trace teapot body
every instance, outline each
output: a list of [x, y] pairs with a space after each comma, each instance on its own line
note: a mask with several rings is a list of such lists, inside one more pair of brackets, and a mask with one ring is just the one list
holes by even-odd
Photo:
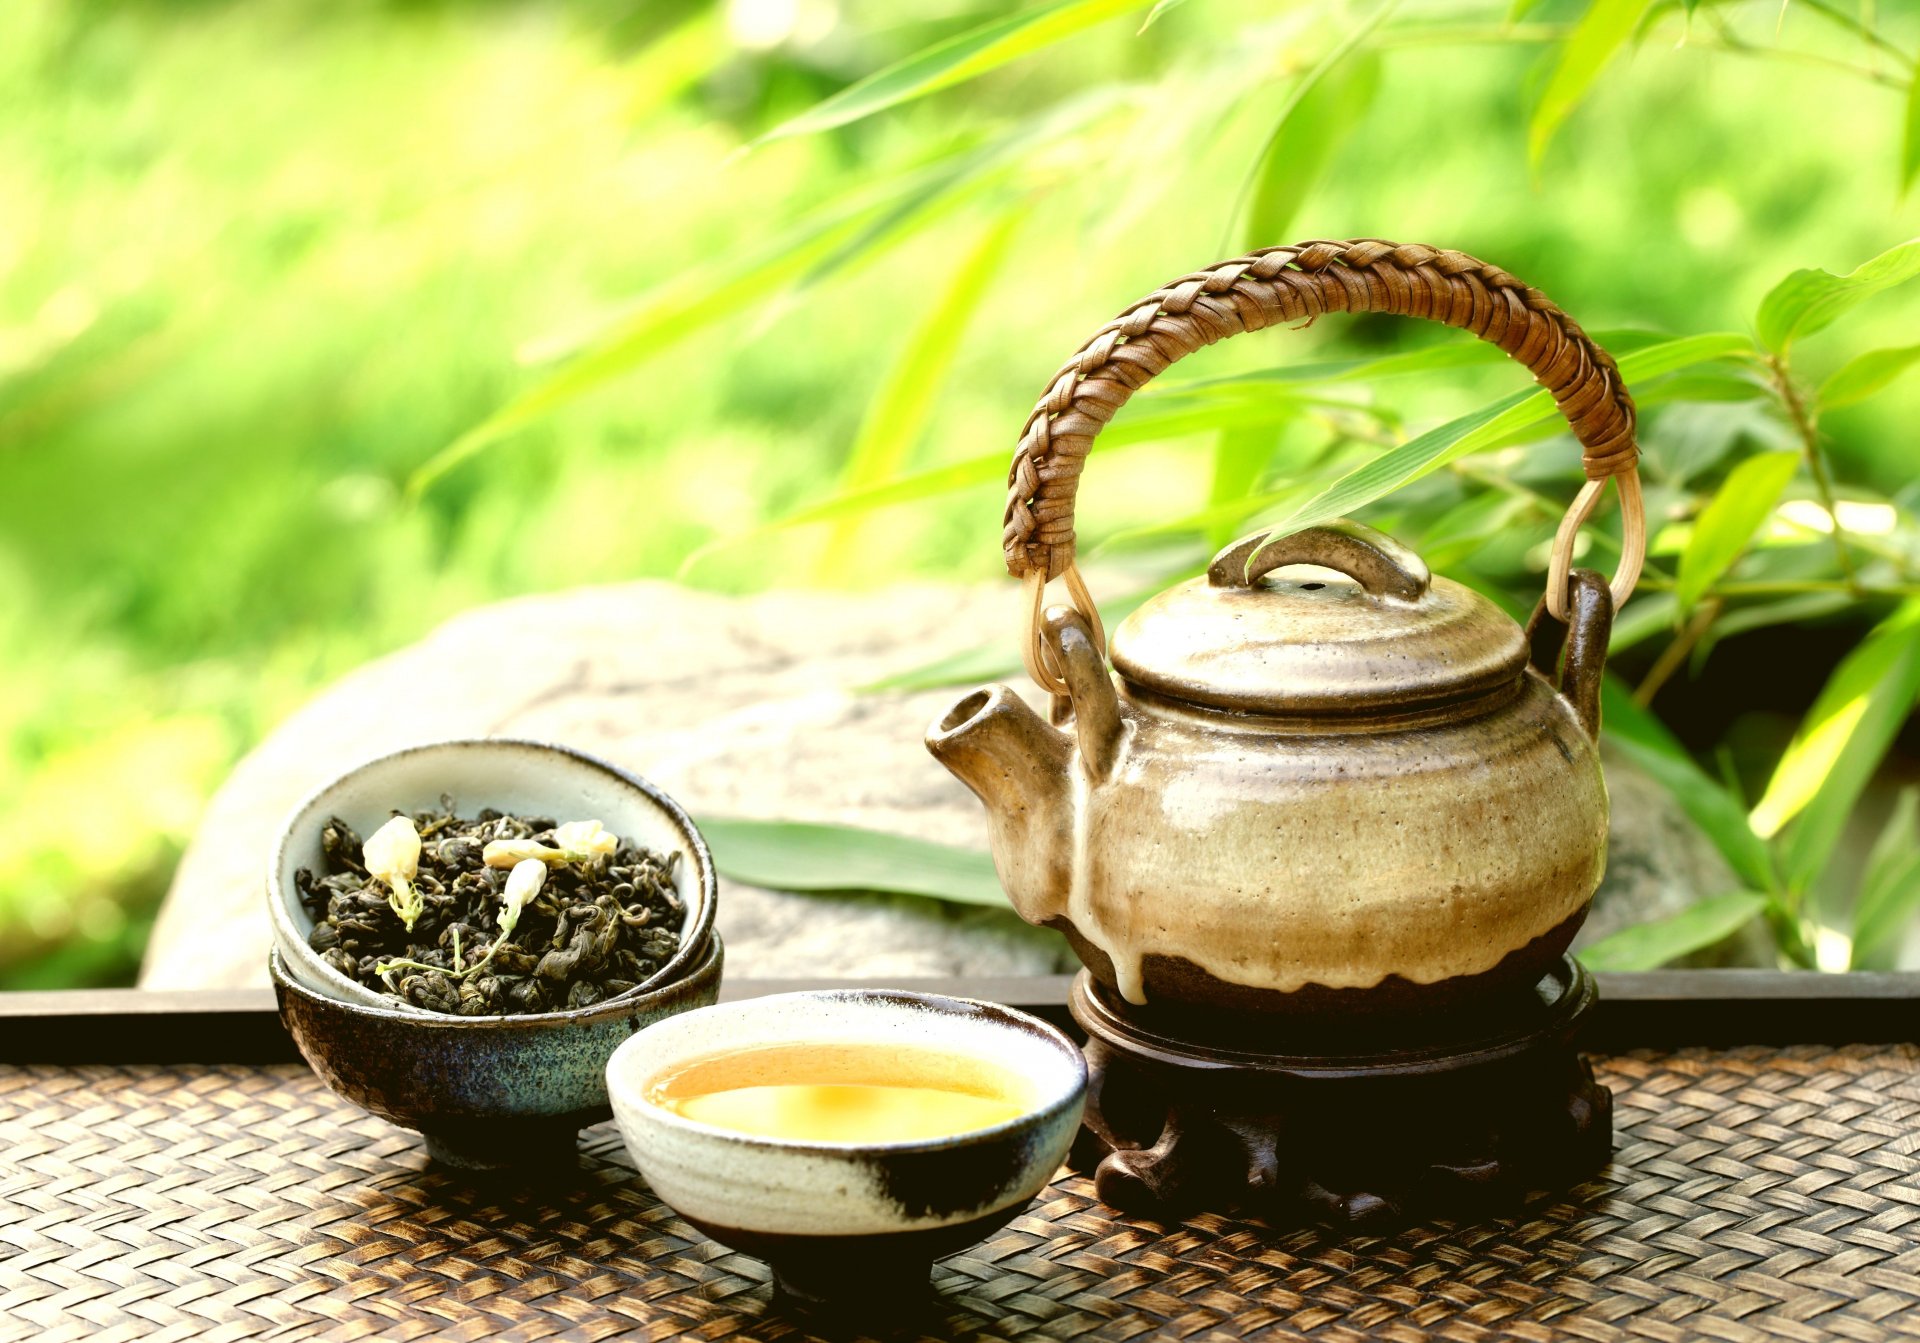
[[[1022, 658], [1068, 731], [1048, 726], [1005, 686], [973, 691], [929, 728], [927, 746], [985, 802], [997, 868], [1014, 907], [1030, 921], [1063, 929], [1091, 970], [1129, 1001], [1239, 1010], [1418, 1010], [1532, 985], [1573, 939], [1604, 869], [1608, 806], [1597, 750], [1601, 676], [1613, 612], [1633, 591], [1644, 556], [1647, 518], [1637, 470], [1636, 413], [1614, 360], [1539, 291], [1464, 253], [1371, 238], [1267, 248], [1174, 279], [1107, 322], [1054, 373], [1023, 425], [1008, 474], [1000, 542], [1009, 572], [1028, 589]], [[1416, 554], [1360, 522], [1322, 519], [1335, 497], [1366, 497], [1407, 462], [1363, 482], [1359, 470], [1296, 506], [1277, 527], [1221, 549], [1203, 573], [1136, 606], [1109, 640], [1076, 559], [1075, 499], [1093, 440], [1146, 382], [1189, 353], [1244, 332], [1303, 326], [1336, 311], [1426, 318], [1473, 332], [1529, 369], [1580, 440], [1585, 481], [1561, 520], [1547, 555], [1545, 593], [1524, 633], [1495, 600], [1431, 573]], [[1573, 565], [1579, 538], [1611, 480], [1620, 506], [1619, 563], [1610, 581]], [[1054, 581], [1064, 582], [1071, 606], [1046, 605]]]
[[1269, 1012], [1396, 1013], [1448, 1007], [1530, 987], [1566, 952], [1604, 871], [1609, 807], [1597, 746], [1601, 669], [1613, 610], [1606, 581], [1584, 569], [1571, 575], [1567, 624], [1539, 610], [1527, 631], [1466, 586], [1429, 575], [1417, 557], [1368, 527], [1344, 523], [1272, 541], [1254, 536], [1221, 552], [1207, 573], [1142, 604], [1114, 635], [1110, 668], [1099, 632], [1076, 608], [1047, 609], [1041, 630], [1061, 687], [1052, 728], [1004, 686], [972, 692], [929, 730], [928, 745], [986, 804], [996, 868], [1015, 908], [1027, 921], [1063, 931], [1090, 970], [1130, 1003]]
[[[1415, 1010], [1532, 984], [1565, 950], [1582, 922], [1604, 867], [1609, 808], [1597, 750], [1566, 701], [1531, 670], [1468, 713], [1386, 715], [1336, 723], [1282, 723], [1164, 702], [1119, 682], [1122, 740], [1104, 778], [1092, 778], [1077, 755], [1072, 772], [1082, 781], [1071, 856], [1051, 891], [1028, 890], [1024, 917], [1064, 931], [1087, 966], [1131, 1002], [1267, 1010]], [[1032, 872], [1038, 856], [1000, 853], [999, 862]]]

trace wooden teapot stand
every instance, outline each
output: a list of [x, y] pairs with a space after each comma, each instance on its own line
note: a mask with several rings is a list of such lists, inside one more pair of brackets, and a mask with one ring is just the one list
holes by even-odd
[[1072, 987], [1069, 1010], [1086, 1033], [1090, 1080], [1085, 1123], [1071, 1161], [1079, 1170], [1093, 1169], [1099, 1197], [1118, 1209], [1155, 1215], [1235, 1208], [1281, 1222], [1316, 1220], [1357, 1228], [1388, 1224], [1412, 1215], [1455, 1215], [1509, 1207], [1530, 1191], [1565, 1187], [1605, 1165], [1611, 1150], [1611, 1096], [1575, 1048], [1576, 1034], [1597, 998], [1592, 976], [1566, 956], [1533, 987], [1472, 1012], [1388, 1021], [1264, 1018], [1251, 1014], [1134, 1007], [1083, 969]]

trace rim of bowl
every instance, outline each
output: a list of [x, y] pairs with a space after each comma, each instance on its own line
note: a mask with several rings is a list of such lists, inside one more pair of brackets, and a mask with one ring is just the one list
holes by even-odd
[[[646, 1086], [616, 1075], [622, 1053], [640, 1048], [645, 1032], [636, 1035], [616, 1048], [606, 1068], [609, 1093], [632, 1098], [651, 1118], [676, 1129], [740, 1146], [833, 1157], [872, 1152], [895, 1153], [939, 1151], [994, 1140], [1020, 1128], [1042, 1121], [1082, 1102], [1089, 1082], [1085, 1056], [1065, 1033], [1044, 1019], [993, 1001], [896, 989], [805, 990], [736, 1000], [695, 1011], [750, 1011], [755, 1005], [795, 1000], [860, 1002], [931, 1007], [943, 1012], [954, 1007], [973, 1009], [1002, 1027], [1037, 1035], [1056, 1048], [1073, 1073], [1071, 1082], [1010, 1119], [989, 1127], [966, 1130], [946, 1137], [885, 1142], [826, 1142], [750, 1134], [693, 1120], [650, 1100]], [[667, 1028], [696, 1014], [691, 1012], [655, 1024], [650, 1030]]]
[[[697, 955], [713, 937], [717, 903], [717, 875], [708, 843], [690, 815], [675, 799], [643, 777], [575, 747], [529, 738], [499, 736], [446, 738], [412, 743], [363, 760], [307, 792], [282, 819], [265, 866], [270, 919], [277, 925], [284, 922], [297, 936], [299, 929], [292, 923], [292, 909], [298, 895], [287, 890], [280, 880], [282, 861], [298, 820], [323, 797], [370, 768], [407, 756], [444, 748], [488, 750], [498, 748], [527, 749], [566, 758], [604, 774], [643, 795], [680, 830], [697, 871], [698, 908], [684, 913], [679, 948], [652, 976], [605, 1003], [621, 1001], [668, 986], [686, 976]], [[557, 1018], [594, 1008], [541, 1013], [458, 1018], [401, 1003], [391, 1009], [377, 1008], [339, 993], [314, 994], [371, 1011], [392, 1010], [401, 1015], [471, 1021], [525, 1020], [534, 1017]], [[306, 961], [332, 985], [341, 988], [353, 983], [317, 955]], [[284, 978], [304, 989], [297, 976], [287, 970]]]
[[339, 1009], [352, 1015], [422, 1026], [431, 1029], [531, 1029], [543, 1026], [576, 1025], [605, 1016], [621, 1015], [675, 990], [723, 957], [723, 946], [717, 931], [709, 940], [706, 955], [688, 973], [649, 989], [638, 987], [589, 1006], [550, 1012], [467, 1016], [396, 1007], [379, 1007], [324, 994], [299, 981], [286, 967], [277, 945], [269, 950], [269, 974], [276, 987], [308, 1001]]

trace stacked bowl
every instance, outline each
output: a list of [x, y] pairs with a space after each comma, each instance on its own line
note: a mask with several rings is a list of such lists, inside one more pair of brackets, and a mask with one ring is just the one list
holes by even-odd
[[[605, 1067], [616, 1048], [645, 1026], [717, 1000], [724, 953], [714, 925], [718, 886], [709, 849], [684, 809], [651, 784], [596, 758], [563, 747], [515, 739], [472, 739], [411, 747], [371, 760], [312, 793], [288, 818], [268, 863], [267, 888], [274, 943], [270, 966], [283, 1021], [309, 1063], [338, 1093], [389, 1121], [423, 1133], [431, 1157], [450, 1166], [483, 1170], [572, 1159], [578, 1129], [610, 1116]], [[427, 1011], [365, 987], [328, 964], [308, 943], [315, 924], [296, 888], [299, 870], [323, 871], [322, 830], [333, 816], [366, 835], [395, 813], [437, 808], [445, 798], [468, 814], [489, 807], [508, 814], [594, 818], [628, 842], [677, 859], [672, 870], [682, 917], [678, 948], [656, 973], [630, 990], [583, 1008], [518, 1015], [458, 1016]]]

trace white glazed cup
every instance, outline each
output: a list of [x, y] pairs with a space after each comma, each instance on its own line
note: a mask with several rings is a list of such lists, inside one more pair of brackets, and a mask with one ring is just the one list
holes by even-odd
[[[608, 1094], [629, 1153], [656, 1195], [711, 1238], [771, 1263], [782, 1292], [801, 1301], [871, 1300], [889, 1285], [923, 1293], [931, 1261], [975, 1243], [1015, 1217], [1058, 1171], [1079, 1129], [1088, 1076], [1083, 1057], [1067, 1036], [1041, 1020], [996, 1004], [890, 990], [839, 990], [772, 995], [700, 1009], [664, 1021], [619, 1046], [607, 1066]], [[741, 1133], [696, 1122], [649, 1099], [649, 1090], [665, 1075], [714, 1054], [789, 1044], [868, 1044], [937, 1050], [986, 1060], [1023, 1082], [1031, 1095], [1025, 1113], [1002, 1124], [941, 1139], [874, 1144], [797, 1141]]]
[[301, 902], [294, 877], [301, 868], [324, 874], [321, 832], [328, 819], [337, 815], [365, 837], [397, 810], [412, 812], [438, 807], [445, 796], [466, 816], [488, 807], [510, 814], [548, 816], [560, 822], [595, 818], [620, 838], [663, 855], [678, 853], [674, 883], [684, 909], [680, 947], [661, 970], [629, 993], [639, 994], [662, 987], [697, 966], [707, 953], [717, 902], [717, 882], [710, 852], [690, 817], [675, 801], [646, 781], [604, 761], [566, 747], [520, 739], [490, 738], [452, 740], [408, 747], [368, 761], [319, 788], [296, 806], [281, 828], [266, 869], [267, 900], [274, 939], [286, 975], [313, 992], [363, 1006], [411, 1012], [422, 1010], [361, 985], [327, 964], [307, 943], [314, 924]]

